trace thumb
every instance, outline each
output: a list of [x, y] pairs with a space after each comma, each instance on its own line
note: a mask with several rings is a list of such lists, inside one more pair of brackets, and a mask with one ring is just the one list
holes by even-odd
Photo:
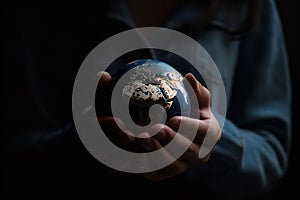
[[101, 86], [105, 86], [109, 84], [107, 83], [109, 83], [111, 79], [111, 75], [107, 72], [103, 71], [101, 71], [97, 74], [99, 81], [99, 82]]
[[195, 78], [193, 74], [189, 73], [185, 75], [186, 80], [188, 81], [194, 91], [196, 97], [198, 102], [199, 106], [200, 109], [209, 108], [210, 106], [210, 94], [209, 90], [205, 87]]

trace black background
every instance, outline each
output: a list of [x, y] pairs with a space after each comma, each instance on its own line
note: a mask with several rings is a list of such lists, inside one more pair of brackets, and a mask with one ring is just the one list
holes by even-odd
[[299, 143], [300, 135], [299, 137], [300, 126], [298, 118], [299, 104], [299, 93], [300, 93], [298, 85], [300, 80], [299, 73], [300, 60], [298, 55], [300, 42], [299, 38], [300, 36], [300, 31], [298, 26], [299, 22], [299, 16], [298, 3], [295, 1], [283, 1], [277, 0], [278, 8], [282, 23], [285, 36], [286, 45], [288, 53], [290, 64], [290, 68], [292, 80], [293, 92], [293, 106], [292, 110], [293, 118], [293, 127], [292, 147], [290, 155], [290, 161], [288, 170], [285, 176], [280, 184], [271, 192], [270, 196], [275, 199], [281, 199], [294, 196], [294, 198], [298, 196], [299, 192], [296, 185], [299, 180], [300, 176], [300, 161], [299, 157], [300, 147]]

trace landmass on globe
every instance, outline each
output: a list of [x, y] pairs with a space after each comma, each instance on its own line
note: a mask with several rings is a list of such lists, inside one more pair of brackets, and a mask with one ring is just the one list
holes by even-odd
[[179, 73], [171, 72], [154, 72], [151, 68], [155, 67], [153, 63], [149, 62], [146, 62], [134, 68], [132, 73], [130, 77], [130, 82], [124, 87], [123, 91], [123, 95], [130, 97], [131, 99], [130, 103], [134, 104], [140, 107], [150, 107], [154, 104], [159, 104], [163, 106], [167, 110], [172, 106], [174, 98], [177, 94], [179, 90], [184, 91], [182, 83], [183, 77]]

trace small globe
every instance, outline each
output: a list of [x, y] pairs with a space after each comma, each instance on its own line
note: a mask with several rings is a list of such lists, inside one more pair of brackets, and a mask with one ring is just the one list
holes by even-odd
[[149, 124], [151, 120], [149, 115], [149, 111], [153, 105], [158, 104], [160, 109], [156, 110], [153, 117], [158, 118], [165, 113], [167, 113], [167, 120], [174, 116], [190, 116], [190, 101], [188, 93], [183, 82], [183, 76], [176, 70], [168, 64], [158, 60], [143, 59], [131, 62], [125, 65], [114, 77], [116, 81], [126, 74], [126, 78], [122, 83], [122, 98], [129, 102], [129, 112], [133, 121], [140, 126], [144, 126]]

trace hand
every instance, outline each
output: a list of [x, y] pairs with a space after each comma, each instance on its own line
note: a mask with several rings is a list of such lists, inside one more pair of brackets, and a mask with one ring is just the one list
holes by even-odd
[[[111, 117], [103, 117], [99, 118], [100, 124], [104, 130], [109, 130], [113, 139], [120, 147], [130, 150], [129, 146], [138, 146], [142, 152], [154, 151], [160, 149], [174, 139], [179, 127], [179, 125], [187, 127], [195, 127], [197, 131], [195, 139], [191, 141], [187, 138], [190, 138], [189, 132], [180, 132], [180, 133], [174, 142], [178, 145], [184, 145], [191, 144], [185, 153], [177, 160], [165, 168], [153, 172], [142, 174], [146, 179], [157, 181], [164, 180], [177, 175], [195, 166], [207, 162], [210, 156], [210, 152], [204, 158], [199, 158], [199, 151], [202, 146], [204, 139], [207, 134], [212, 134], [214, 137], [219, 139], [221, 130], [219, 125], [210, 108], [210, 94], [208, 90], [198, 82], [192, 74], [187, 74], [185, 77], [190, 84], [196, 96], [196, 100], [199, 106], [197, 109], [193, 109], [193, 111], [198, 113], [199, 119], [177, 116], [170, 119], [166, 125], [161, 124], [157, 124], [152, 127], [150, 131], [159, 132], [152, 137], [150, 137], [149, 133], [142, 133], [140, 136], [144, 138], [137, 138], [127, 134], [123, 131], [126, 126], [120, 121], [117, 123], [125, 126], [123, 127], [118, 127], [116, 123], [118, 119]], [[109, 74], [105, 72], [101, 72], [100, 84], [105, 87], [110, 82], [111, 78]], [[171, 161], [175, 160], [172, 155], [172, 152], [168, 152], [166, 149], [162, 149], [163, 158]], [[144, 164], [154, 165], [153, 161], [145, 159]]]
[[[123, 130], [125, 129], [125, 125], [122, 120], [119, 119], [114, 117], [106, 116], [105, 110], [102, 114], [100, 109], [99, 113], [101, 117], [98, 118], [98, 121], [101, 127], [106, 134], [108, 138], [121, 148], [132, 151], [133, 149], [133, 142], [135, 138], [135, 137], [125, 133]], [[108, 73], [103, 71], [98, 73], [100, 87], [104, 88], [103, 89], [111, 87], [114, 84], [111, 75]]]

